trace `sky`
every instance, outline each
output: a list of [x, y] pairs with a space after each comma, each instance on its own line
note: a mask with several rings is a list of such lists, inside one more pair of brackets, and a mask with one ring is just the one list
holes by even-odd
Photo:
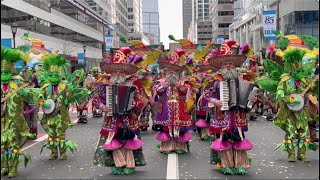
[[160, 41], [164, 44], [166, 49], [170, 48], [169, 47], [169, 43], [172, 42], [168, 37], [171, 33], [176, 39], [180, 39], [183, 38], [183, 32], [182, 11], [182, 0], [158, 0], [159, 6], [160, 26]]

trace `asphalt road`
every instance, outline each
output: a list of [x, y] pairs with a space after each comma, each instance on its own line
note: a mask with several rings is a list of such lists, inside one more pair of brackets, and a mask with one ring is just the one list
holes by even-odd
[[[99, 137], [99, 132], [102, 125], [103, 118], [90, 118], [87, 124], [77, 124], [72, 128], [68, 129], [67, 138], [78, 144], [78, 151], [73, 155], [69, 151], [67, 160], [58, 160], [48, 161], [50, 153], [46, 148], [40, 156], [40, 148], [46, 142], [37, 140], [28, 142], [24, 147], [26, 153], [32, 155], [32, 160], [26, 169], [21, 162], [19, 169], [19, 175], [14, 179], [129, 179], [166, 179], [167, 175], [168, 155], [159, 153], [156, 147], [157, 142], [154, 137], [156, 132], [150, 130], [141, 133], [144, 143], [143, 149], [147, 162], [147, 166], [136, 168], [137, 173], [130, 176], [115, 176], [111, 174], [111, 168], [107, 167], [97, 167], [92, 164], [97, 141]], [[258, 120], [251, 123], [249, 131], [246, 135], [254, 144], [254, 148], [249, 152], [249, 156], [253, 159], [253, 165], [249, 170], [247, 175], [243, 176], [235, 175], [233, 176], [221, 174], [218, 170], [214, 170], [214, 166], [209, 163], [210, 150], [209, 147], [209, 142], [199, 141], [195, 135], [191, 143], [191, 153], [177, 156], [177, 171], [171, 172], [179, 172], [178, 179], [278, 179], [316, 179], [319, 175], [319, 158], [318, 151], [308, 153], [311, 163], [300, 163], [302, 162], [289, 163], [286, 158], [286, 153], [279, 151], [275, 152], [275, 147], [277, 143], [281, 142], [284, 134], [279, 128], [262, 118], [258, 118]], [[41, 126], [39, 126], [40, 133], [38, 137], [43, 139], [44, 135]], [[71, 117], [75, 123], [76, 115], [72, 113]], [[9, 179], [5, 176], [3, 179]]]

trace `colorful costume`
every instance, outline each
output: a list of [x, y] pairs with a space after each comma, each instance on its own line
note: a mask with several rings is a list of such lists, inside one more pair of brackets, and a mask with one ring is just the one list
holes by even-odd
[[[66, 59], [58, 55], [50, 54], [44, 61], [44, 66], [45, 72], [38, 72], [39, 77], [41, 80], [41, 89], [40, 93], [38, 97], [44, 113], [43, 117], [40, 120], [41, 124], [48, 135], [47, 143], [44, 144], [42, 148], [46, 147], [51, 150], [51, 154], [48, 160], [53, 160], [58, 158], [58, 150], [60, 153], [60, 159], [64, 160], [67, 159], [67, 149], [69, 149], [73, 152], [76, 148], [77, 145], [71, 141], [66, 140], [66, 131], [70, 123], [69, 111], [68, 108], [70, 103], [74, 104], [79, 102], [80, 100], [89, 96], [91, 92], [85, 89], [77, 88], [84, 79], [84, 70], [76, 71], [67, 77], [65, 66], [66, 64]], [[61, 80], [62, 78], [66, 78], [66, 81]]]
[[[248, 110], [236, 105], [232, 106], [229, 103], [230, 107], [226, 110], [221, 111], [220, 107], [215, 107], [215, 112], [213, 116], [213, 120], [210, 125], [210, 133], [216, 135], [217, 139], [213, 141], [210, 147], [218, 153], [212, 153], [213, 157], [211, 157], [224, 174], [246, 174], [246, 171], [250, 166], [249, 160], [247, 156], [247, 151], [253, 147], [252, 143], [243, 135], [248, 129], [247, 115]], [[211, 103], [215, 104], [217, 100], [223, 101], [222, 97], [220, 97], [220, 81], [224, 81], [224, 83], [228, 85], [231, 90], [232, 86], [231, 82], [240, 77], [235, 68], [242, 65], [246, 58], [247, 57], [233, 53], [238, 51], [230, 48], [236, 44], [236, 42], [229, 40], [221, 45], [220, 53], [221, 52], [220, 56], [216, 56], [209, 59], [209, 64], [218, 69], [220, 69], [221, 76], [219, 81], [215, 81], [213, 87], [213, 97], [209, 99]], [[229, 93], [229, 98], [239, 96], [239, 94], [231, 94], [232, 90], [223, 93]], [[229, 67], [228, 66], [221, 68], [222, 64], [230, 64], [234, 65]]]
[[[112, 167], [112, 174], [118, 175], [123, 174], [127, 175], [134, 174], [136, 166], [144, 166], [146, 163], [142, 150], [143, 143], [140, 136], [140, 130], [138, 124], [138, 112], [140, 112], [142, 107], [136, 94], [136, 90], [134, 91], [133, 105], [130, 100], [128, 106], [131, 111], [126, 111], [124, 108], [119, 111], [125, 110], [126, 114], [121, 114], [117, 112], [106, 112], [104, 119], [104, 124], [100, 132], [100, 138], [98, 142], [94, 158], [94, 165]], [[134, 65], [128, 63], [128, 56], [133, 51], [129, 48], [125, 47], [117, 51], [111, 62], [102, 62], [100, 66], [103, 71], [111, 74], [110, 85], [116, 87], [126, 87], [132, 89], [133, 87], [133, 80], [129, 80], [127, 76], [136, 73], [139, 69]], [[100, 108], [105, 109], [109, 105], [105, 98], [101, 100]], [[107, 93], [105, 96], [111, 98]], [[110, 87], [104, 86], [104, 89]], [[124, 96], [127, 94], [121, 94]], [[110, 111], [111, 107], [109, 107]]]
[[191, 87], [186, 85], [184, 80], [181, 78], [179, 82], [179, 74], [185, 69], [181, 66], [180, 57], [186, 52], [178, 49], [171, 56], [163, 58], [159, 61], [160, 68], [167, 68], [168, 71], [166, 75], [166, 79], [162, 79], [157, 85], [157, 93], [159, 97], [158, 106], [158, 113], [156, 119], [155, 124], [161, 125], [161, 132], [155, 136], [157, 140], [161, 141], [160, 151], [168, 153], [172, 151], [178, 153], [185, 153], [189, 151], [189, 146], [188, 142], [192, 137], [188, 131], [193, 127], [191, 117], [187, 109], [187, 100], [189, 99], [191, 91]]
[[[280, 127], [286, 133], [284, 142], [278, 145], [277, 149], [283, 147], [284, 151], [288, 152], [288, 160], [292, 162], [296, 160], [295, 153], [295, 147], [299, 148], [298, 149], [297, 159], [303, 161], [309, 161], [306, 155], [307, 149], [315, 150], [317, 148], [316, 144], [310, 142], [310, 139], [308, 123], [316, 119], [310, 118], [310, 114], [304, 104], [305, 98], [307, 103], [311, 102], [314, 98], [314, 93], [317, 88], [316, 78], [313, 78], [313, 70], [315, 67], [315, 60], [311, 60], [306, 62], [303, 60], [307, 52], [315, 51], [314, 43], [316, 40], [310, 37], [301, 39], [296, 36], [291, 35], [296, 38], [291, 39], [287, 36], [281, 36], [281, 33], [279, 36], [279, 47], [283, 50], [278, 50], [278, 54], [284, 61], [284, 68], [275, 62], [268, 60], [264, 60], [264, 66], [266, 70], [271, 76], [263, 78], [257, 81], [258, 85], [269, 92], [276, 94], [276, 100], [280, 107], [274, 121], [274, 124]], [[306, 51], [307, 46], [310, 50]]]
[[23, 115], [24, 110], [22, 104], [23, 104], [24, 98], [28, 98], [31, 94], [26, 91], [27, 84], [25, 84], [21, 81], [12, 79], [12, 75], [14, 74], [14, 63], [22, 59], [22, 55], [19, 51], [5, 48], [1, 46], [1, 176], [6, 175], [9, 177], [15, 177], [17, 174], [17, 167], [19, 163], [19, 158], [21, 155], [25, 157], [25, 167], [30, 160], [32, 158], [28, 155], [23, 154], [20, 150], [27, 140], [27, 138], [34, 138], [34, 135], [30, 134], [30, 130], [26, 121]]

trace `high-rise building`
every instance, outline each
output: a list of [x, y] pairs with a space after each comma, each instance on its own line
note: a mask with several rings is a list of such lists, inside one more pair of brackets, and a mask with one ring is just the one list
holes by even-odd
[[233, 23], [234, 13], [234, 0], [211, 0], [210, 7], [210, 15], [212, 22], [212, 39], [214, 43], [220, 43], [216, 41], [218, 40], [218, 36], [220, 40], [221, 38], [225, 39], [229, 39], [229, 26]]
[[[128, 38], [128, 4], [126, 0], [116, 0], [117, 7], [116, 10], [117, 11], [116, 14], [117, 24], [116, 28], [117, 30], [117, 35], [118, 33], [119, 37], [123, 37]], [[121, 43], [120, 42], [120, 47], [125, 45]]]
[[[191, 22], [188, 27], [188, 31], [187, 38], [193, 42], [196, 43], [200, 44], [204, 44], [211, 40], [212, 38], [212, 23], [210, 20], [210, 1], [208, 0], [192, 0], [191, 5], [192, 9], [188, 11], [191, 16]], [[184, 14], [188, 14], [187, 13], [188, 8], [184, 13]]]
[[142, 0], [142, 12], [143, 16], [142, 20], [143, 24], [143, 31], [149, 40], [150, 44], [161, 44], [160, 41], [160, 36], [159, 9], [158, 0]]
[[83, 46], [86, 45], [86, 58], [85, 62], [87, 70], [91, 66], [98, 66], [102, 58], [102, 45], [104, 41], [103, 28], [105, 24], [109, 23], [109, 20], [98, 13], [85, 3], [83, 1], [77, 0], [72, 1], [68, 0], [53, 1], [51, 0], [3, 0], [1, 3], [1, 39], [13, 38], [10, 26], [12, 23], [16, 23], [18, 27], [15, 40], [17, 46], [24, 45], [26, 42], [21, 38], [23, 34], [28, 32], [32, 38], [36, 38], [42, 40], [46, 48], [50, 50], [58, 50], [58, 53], [74, 58], [70, 59], [71, 68], [70, 71], [74, 70], [78, 64], [77, 61], [77, 55], [84, 52]]
[[192, 10], [193, 6], [194, 0], [182, 0], [182, 4], [183, 8], [182, 10], [183, 24], [183, 38], [187, 38], [190, 25], [190, 24], [194, 19], [194, 15]]
[[142, 25], [142, 0], [129, 0], [127, 1], [128, 5], [128, 27], [129, 29], [128, 36], [130, 40], [139, 40], [143, 42], [144, 44], [149, 45], [149, 41], [147, 37], [143, 34]]

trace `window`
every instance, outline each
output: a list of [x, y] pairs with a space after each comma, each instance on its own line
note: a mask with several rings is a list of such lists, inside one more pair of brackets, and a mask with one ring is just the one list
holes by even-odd
[[219, 23], [218, 26], [220, 28], [228, 28], [229, 27], [231, 23]]
[[128, 12], [133, 12], [133, 8], [128, 8]]
[[233, 4], [234, 2], [234, 0], [218, 0], [218, 4]]
[[204, 3], [209, 3], [209, 0], [204, 0]]
[[128, 18], [129, 19], [133, 19], [134, 16], [133, 15], [129, 15]]
[[130, 30], [130, 33], [133, 33], [134, 31], [134, 29], [132, 27]]
[[234, 15], [234, 11], [218, 11], [218, 16], [233, 16]]

